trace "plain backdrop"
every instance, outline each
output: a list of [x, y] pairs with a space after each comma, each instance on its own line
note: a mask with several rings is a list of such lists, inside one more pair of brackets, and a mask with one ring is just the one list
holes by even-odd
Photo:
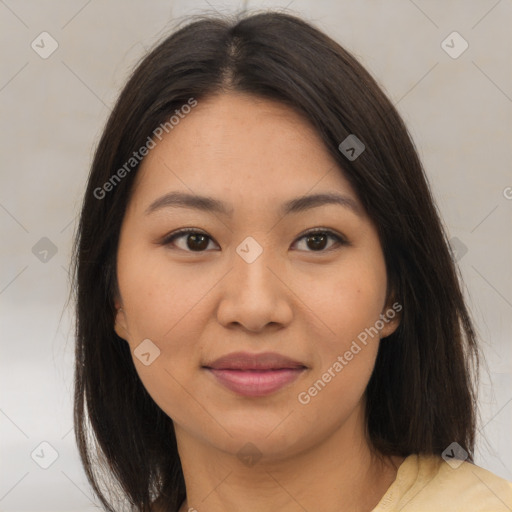
[[512, 481], [512, 345], [510, 341], [512, 312], [511, 237], [512, 197], [511, 150], [512, 121], [512, 0], [414, 0], [305, 0], [232, 2], [168, 0], [135, 1], [117, 0], [30, 1], [0, 0], [0, 38], [2, 47], [0, 97], [2, 111], [0, 219], [2, 233], [0, 287], [1, 321], [0, 400], [0, 511], [93, 511], [93, 498], [79, 462], [72, 429], [73, 311], [67, 307], [71, 245], [91, 157], [111, 108], [132, 67], [149, 48], [168, 34], [188, 14], [283, 8], [316, 24], [352, 52], [379, 82], [408, 125], [430, 181], [459, 264], [466, 295], [477, 326], [489, 371], [482, 376], [477, 464]]

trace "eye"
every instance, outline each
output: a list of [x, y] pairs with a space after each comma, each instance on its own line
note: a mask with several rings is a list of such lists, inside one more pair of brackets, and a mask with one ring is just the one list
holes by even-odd
[[209, 243], [212, 239], [204, 232], [192, 229], [183, 229], [169, 235], [162, 241], [162, 245], [169, 245], [174, 244], [175, 240], [177, 240], [185, 238], [185, 243], [177, 247], [180, 249], [191, 252], [203, 252], [207, 248]]
[[[179, 249], [190, 252], [205, 252], [209, 245], [214, 240], [203, 231], [185, 228], [172, 233], [161, 242], [162, 245], [176, 245]], [[327, 252], [341, 246], [350, 244], [342, 236], [328, 229], [322, 228], [317, 228], [307, 232], [298, 238], [294, 245], [304, 239], [307, 247], [306, 252]], [[329, 239], [335, 241], [326, 249]], [[181, 246], [175, 242], [178, 240], [182, 241]]]
[[[305, 239], [306, 247], [313, 249], [305, 252], [328, 252], [340, 246], [348, 245], [348, 242], [341, 236], [330, 230], [322, 228], [317, 228], [307, 232], [298, 239], [298, 241]], [[327, 249], [325, 249], [329, 239], [334, 240], [334, 243]]]

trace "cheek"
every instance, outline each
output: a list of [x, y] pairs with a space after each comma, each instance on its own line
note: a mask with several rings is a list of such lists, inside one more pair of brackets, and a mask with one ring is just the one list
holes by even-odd
[[387, 280], [384, 260], [378, 254], [368, 258], [363, 254], [354, 252], [326, 277], [320, 281], [316, 280], [316, 285], [308, 288], [307, 303], [325, 325], [325, 332], [329, 334], [321, 338], [326, 341], [325, 348], [330, 347], [338, 350], [342, 349], [359, 335], [375, 325], [383, 309], [385, 301]]
[[129, 330], [133, 343], [145, 338], [165, 340], [178, 348], [182, 345], [175, 338], [175, 334], [179, 333], [185, 323], [189, 333], [192, 337], [195, 323], [190, 321], [191, 317], [197, 316], [197, 308], [201, 306], [201, 301], [222, 275], [216, 276], [217, 272], [203, 272], [198, 278], [198, 271], [191, 265], [179, 265], [169, 262], [164, 252], [134, 247], [127, 253], [120, 252], [118, 258], [118, 277], [124, 308], [128, 313]]
[[[210, 319], [206, 310], [208, 293], [222, 277], [223, 273], [205, 270], [199, 274], [193, 265], [178, 265], [170, 263], [163, 252], [133, 245], [129, 251], [119, 251], [117, 266], [119, 285], [124, 308], [127, 314], [130, 347], [135, 367], [145, 387], [156, 402], [167, 412], [183, 409], [187, 410], [186, 404], [191, 398], [184, 390], [191, 375], [197, 371], [199, 362], [198, 355], [203, 351], [200, 342], [205, 323]], [[158, 348], [154, 349], [158, 356], [148, 367], [137, 358], [137, 347], [147, 338]]]
[[359, 401], [372, 373], [379, 345], [379, 333], [375, 326], [380, 317], [385, 300], [387, 282], [385, 264], [379, 252], [357, 253], [353, 251], [328, 278], [315, 281], [316, 285], [308, 288], [307, 304], [321, 321], [323, 335], [316, 336], [314, 347], [318, 363], [307, 384], [305, 401], [311, 398], [318, 405], [341, 400], [349, 409]]
[[385, 298], [386, 281], [379, 272], [363, 266], [354, 265], [351, 272], [340, 272], [330, 283], [328, 293], [308, 295], [312, 301], [316, 299], [317, 314], [328, 327], [322, 330], [329, 335], [317, 336], [314, 348], [317, 364], [300, 390], [296, 398], [309, 421], [324, 425], [337, 424], [349, 415], [360, 403], [374, 367], [380, 341], [375, 325], [380, 315]]
[[[213, 285], [211, 277], [201, 280], [193, 277], [191, 265], [187, 271], [169, 264], [159, 251], [145, 251], [135, 245], [128, 251], [119, 250], [117, 266], [119, 286], [124, 308], [127, 314], [129, 337], [128, 341], [137, 373], [144, 387], [160, 408], [175, 420], [185, 422], [190, 415], [200, 419], [204, 413], [187, 392], [189, 376], [197, 370], [197, 353], [201, 349], [193, 340], [198, 340], [201, 328], [198, 322], [194, 321], [201, 312], [201, 299]], [[147, 365], [136, 355], [142, 340], [150, 339], [156, 348], [149, 344], [151, 362]]]

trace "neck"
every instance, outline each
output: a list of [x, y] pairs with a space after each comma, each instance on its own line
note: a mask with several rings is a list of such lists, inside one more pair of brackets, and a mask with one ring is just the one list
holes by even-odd
[[325, 512], [370, 512], [377, 504], [396, 477], [397, 468], [403, 459], [399, 457], [378, 458], [372, 452], [364, 435], [364, 418], [361, 410], [357, 410], [340, 428], [317, 444], [286, 458], [274, 459], [263, 457], [252, 466], [244, 465], [235, 454], [228, 454], [198, 441], [176, 426], [176, 434], [186, 484], [187, 498], [178, 512], [196, 511], [221, 512], [266, 512], [277, 509], [281, 512], [302, 512], [306, 510], [321, 510]]

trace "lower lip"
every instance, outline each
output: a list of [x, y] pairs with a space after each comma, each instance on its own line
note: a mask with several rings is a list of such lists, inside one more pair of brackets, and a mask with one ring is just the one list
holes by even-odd
[[265, 371], [261, 370], [253, 371], [249, 370], [245, 371], [240, 370], [216, 369], [207, 368], [216, 377], [219, 382], [232, 391], [244, 396], [256, 397], [269, 395], [277, 391], [295, 380], [304, 370], [305, 368], [269, 370]]

